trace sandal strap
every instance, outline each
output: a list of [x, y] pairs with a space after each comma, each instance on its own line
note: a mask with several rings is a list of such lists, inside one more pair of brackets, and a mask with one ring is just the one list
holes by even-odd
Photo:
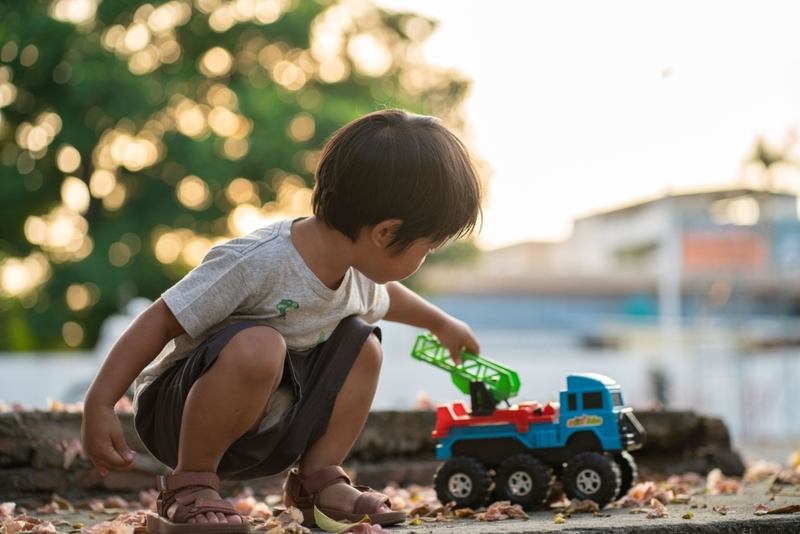
[[373, 490], [374, 491], [363, 492], [356, 500], [353, 507], [353, 513], [360, 514], [368, 514], [373, 513], [381, 507], [379, 506], [385, 505], [391, 511], [391, 506], [389, 497], [383, 494]]
[[298, 468], [292, 468], [289, 472], [283, 486], [284, 491], [299, 508], [298, 500], [309, 498], [304, 493], [302, 486], [302, 483], [305, 477], [299, 474]]
[[338, 466], [333, 465], [322, 468], [304, 479], [301, 483], [302, 487], [313, 499], [313, 495], [330, 486], [336, 484], [344, 484], [351, 485], [351, 481], [344, 470]]
[[157, 476], [157, 485], [159, 491], [173, 491], [185, 488], [191, 486], [201, 486], [208, 487], [219, 493], [219, 476], [212, 472], [182, 472], [175, 474]]
[[[157, 500], [157, 510], [160, 516], [169, 518], [169, 510], [176, 502], [178, 506], [172, 515], [172, 520], [179, 522], [184, 522], [188, 519], [202, 513], [219, 511], [228, 514], [238, 514], [233, 506], [226, 501], [219, 499], [208, 499], [198, 498], [195, 492], [207, 488], [219, 493], [219, 478], [214, 472], [184, 472], [176, 474], [157, 476], [157, 486], [160, 493]], [[208, 509], [199, 510], [199, 502], [205, 502]]]
[[176, 523], [186, 523], [190, 519], [199, 515], [203, 515], [207, 513], [222, 513], [226, 515], [240, 515], [236, 510], [232, 504], [227, 501], [220, 499], [214, 499], [196, 498], [190, 506], [179, 504], [171, 520]]

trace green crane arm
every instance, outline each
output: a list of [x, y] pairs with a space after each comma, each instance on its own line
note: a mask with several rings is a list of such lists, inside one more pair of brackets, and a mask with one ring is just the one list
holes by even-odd
[[450, 373], [453, 382], [459, 390], [466, 394], [470, 394], [470, 382], [483, 382], [496, 402], [501, 402], [518, 394], [520, 382], [517, 372], [493, 360], [462, 350], [462, 364], [456, 367], [446, 350], [430, 332], [418, 336], [412, 351], [412, 358], [427, 362]]

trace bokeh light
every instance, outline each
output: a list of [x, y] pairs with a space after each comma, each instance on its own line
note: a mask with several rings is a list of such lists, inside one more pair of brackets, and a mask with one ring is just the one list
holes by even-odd
[[315, 123], [314, 119], [309, 113], [301, 112], [293, 117], [290, 122], [287, 129], [287, 135], [295, 141], [301, 142], [309, 140], [315, 134]]
[[51, 4], [50, 13], [52, 17], [58, 20], [78, 25], [89, 23], [93, 20], [100, 0], [57, 0]]
[[115, 211], [120, 209], [124, 204], [127, 198], [127, 189], [123, 182], [117, 182], [111, 192], [104, 197], [103, 196], [102, 203], [104, 208], [109, 211]]
[[90, 179], [89, 187], [91, 195], [97, 198], [104, 198], [114, 191], [117, 181], [114, 173], [104, 169], [97, 169], [92, 175]]
[[66, 178], [62, 183], [61, 190], [61, 195], [64, 206], [78, 213], [84, 214], [88, 209], [90, 201], [90, 194], [89, 189], [85, 183], [79, 178], [71, 176]]
[[228, 199], [231, 203], [236, 205], [245, 203], [260, 204], [257, 186], [251, 181], [245, 178], [236, 178], [229, 183], [225, 189], [225, 193]]
[[100, 291], [97, 285], [89, 282], [84, 284], [71, 284], [66, 291], [65, 297], [68, 307], [74, 311], [79, 311], [92, 306], [98, 302], [100, 295]]
[[200, 58], [198, 68], [206, 77], [219, 77], [227, 75], [232, 68], [234, 63], [233, 56], [225, 49], [221, 47], [214, 47], [208, 51]]
[[86, 257], [93, 250], [93, 240], [87, 235], [88, 229], [88, 223], [78, 212], [68, 207], [58, 206], [45, 216], [29, 216], [26, 220], [24, 226], [24, 233], [26, 238], [31, 244], [38, 245], [48, 256], [52, 260], [58, 263], [69, 261], [78, 261]]
[[245, 138], [230, 138], [225, 140], [223, 147], [224, 156], [232, 160], [238, 160], [242, 158], [246, 155], [250, 148], [249, 141]]
[[51, 274], [50, 264], [41, 253], [35, 252], [23, 259], [11, 258], [0, 260], [0, 295], [8, 297], [20, 297], [35, 290], [50, 278]]
[[132, 256], [132, 252], [126, 243], [120, 242], [114, 242], [109, 248], [108, 255], [109, 261], [113, 266], [122, 267], [128, 263]]
[[158, 261], [164, 264], [170, 264], [176, 261], [180, 255], [183, 248], [183, 241], [177, 233], [171, 232], [165, 232], [155, 241], [154, 252]]
[[209, 186], [200, 178], [191, 174], [179, 182], [176, 188], [176, 195], [181, 204], [190, 209], [195, 210], [202, 210], [208, 207], [211, 202], [211, 196]]
[[78, 151], [70, 145], [63, 145], [58, 151], [56, 158], [56, 164], [61, 171], [65, 173], [72, 173], [81, 165], [81, 157]]
[[357, 71], [362, 74], [367, 76], [378, 77], [384, 75], [393, 64], [392, 56], [384, 41], [383, 35], [375, 32], [358, 35], [350, 39], [347, 49], [348, 55], [352, 60]]
[[64, 323], [62, 330], [62, 335], [65, 343], [71, 347], [76, 347], [80, 345], [84, 337], [84, 332], [82, 327], [78, 323], [71, 321]]

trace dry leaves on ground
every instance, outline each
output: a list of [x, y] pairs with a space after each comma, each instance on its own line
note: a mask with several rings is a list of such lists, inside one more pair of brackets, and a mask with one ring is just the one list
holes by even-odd
[[57, 530], [52, 522], [43, 520], [23, 514], [14, 515], [16, 507], [16, 503], [2, 503], [0, 506], [0, 534], [17, 534], [24, 531], [27, 534], [56, 534]]
[[710, 494], [714, 495], [727, 494], [737, 494], [742, 493], [743, 489], [740, 481], [735, 479], [725, 477], [719, 468], [715, 468], [708, 474], [706, 486]]
[[770, 509], [772, 508], [760, 503], [756, 506], [755, 515], [778, 514], [792, 514], [800, 512], [800, 504], [790, 505], [775, 509]]
[[650, 502], [650, 510], [646, 513], [646, 518], [650, 519], [659, 518], [669, 517], [669, 513], [666, 506], [659, 500], [653, 497]]
[[747, 462], [745, 473], [743, 478], [745, 482], [764, 482], [777, 476], [783, 471], [783, 467], [778, 462], [762, 460], [756, 460]]
[[631, 488], [627, 494], [620, 500], [619, 505], [625, 508], [640, 508], [644, 506], [654, 498], [663, 504], [671, 503], [675, 497], [674, 492], [670, 489], [661, 488], [652, 481], [648, 481], [637, 484]]
[[253, 520], [253, 530], [270, 534], [310, 534], [310, 530], [302, 525], [303, 519], [303, 513], [298, 509], [294, 507], [290, 507], [275, 517], [270, 517], [265, 520]]
[[528, 519], [529, 517], [518, 503], [513, 505], [508, 501], [497, 501], [489, 506], [486, 512], [475, 514], [474, 518], [480, 521], [495, 521], [507, 519]]

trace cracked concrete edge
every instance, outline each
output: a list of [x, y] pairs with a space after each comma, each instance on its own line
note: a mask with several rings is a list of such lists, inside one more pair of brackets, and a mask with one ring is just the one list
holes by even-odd
[[514, 522], [502, 521], [494, 523], [436, 524], [428, 524], [415, 527], [408, 526], [396, 531], [411, 534], [438, 534], [442, 532], [449, 534], [482, 534], [495, 532], [505, 534], [688, 534], [788, 534], [800, 532], [800, 514], [795, 516], [781, 517], [764, 517], [741, 520], [735, 520], [722, 522], [694, 523], [690, 520], [680, 523], [663, 524], [656, 519], [650, 524], [639, 525], [584, 527], [571, 527], [566, 525], [544, 524], [540, 521], [531, 522], [527, 521]]

